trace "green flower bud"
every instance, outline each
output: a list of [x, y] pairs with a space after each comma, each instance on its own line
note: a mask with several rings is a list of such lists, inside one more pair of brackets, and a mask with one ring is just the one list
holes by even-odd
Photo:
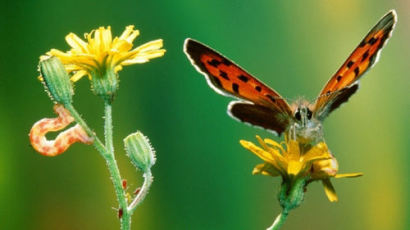
[[154, 165], [156, 160], [155, 157], [155, 152], [153, 148], [150, 143], [149, 139], [140, 132], [138, 131], [135, 133], [131, 134], [124, 139], [124, 143], [125, 149], [129, 157], [134, 165], [138, 168], [144, 172], [147, 172]]
[[56, 57], [51, 57], [39, 62], [39, 68], [42, 79], [41, 79], [43, 84], [51, 99], [58, 103], [63, 104], [72, 104], [72, 97], [74, 93], [72, 85], [69, 77], [63, 65], [60, 60]]

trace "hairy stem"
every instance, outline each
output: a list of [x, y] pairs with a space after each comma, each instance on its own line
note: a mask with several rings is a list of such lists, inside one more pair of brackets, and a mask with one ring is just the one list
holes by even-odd
[[112, 116], [112, 107], [110, 103], [106, 102], [105, 103], [105, 108], [104, 106], [105, 112], [105, 114], [104, 118], [105, 122], [104, 126], [105, 136], [105, 145], [107, 149], [110, 153], [114, 154], [113, 139], [113, 135]]
[[64, 106], [70, 113], [77, 123], [81, 125], [81, 126], [86, 132], [88, 136], [93, 138], [93, 144], [94, 146], [101, 155], [105, 158], [105, 154], [106, 156], [108, 154], [106, 149], [104, 145], [96, 135], [88, 126], [81, 116], [76, 110], [73, 106], [72, 104], [65, 104]]
[[106, 101], [105, 106], [105, 113], [104, 117], [105, 121], [104, 126], [105, 140], [105, 144], [108, 151], [108, 155], [105, 158], [112, 180], [120, 208], [120, 213], [122, 213], [122, 216], [120, 216], [121, 222], [121, 230], [129, 230], [131, 225], [131, 216], [127, 208], [128, 205], [124, 189], [122, 185], [122, 179], [120, 175], [119, 169], [116, 161], [114, 153], [113, 140], [112, 112], [112, 107], [110, 103]]
[[131, 223], [131, 217], [127, 207], [128, 206], [124, 190], [122, 186], [122, 181], [118, 167], [115, 159], [113, 150], [112, 127], [112, 113], [110, 104], [106, 103], [105, 106], [105, 117], [104, 115], [105, 123], [105, 135], [106, 147], [96, 135], [88, 126], [76, 110], [71, 104], [64, 105], [65, 107], [71, 114], [77, 123], [81, 125], [88, 135], [94, 139], [93, 145], [100, 153], [106, 161], [111, 177], [119, 204], [120, 209], [119, 213], [122, 213], [121, 217], [121, 230], [129, 230]]
[[140, 190], [137, 195], [131, 203], [128, 208], [129, 213], [132, 214], [135, 210], [138, 205], [142, 203], [148, 193], [150, 187], [153, 181], [153, 177], [151, 171], [149, 170], [145, 172], [143, 176], [144, 178], [144, 182]]

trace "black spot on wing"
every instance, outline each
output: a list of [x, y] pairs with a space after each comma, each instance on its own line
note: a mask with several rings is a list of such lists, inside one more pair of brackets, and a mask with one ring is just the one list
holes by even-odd
[[222, 86], [221, 82], [217, 77], [213, 76], [212, 75], [213, 79], [213, 83], [219, 87], [220, 88], [222, 88]]
[[336, 76], [338, 77], [336, 79], [338, 83], [342, 78], [342, 76], [338, 75], [340, 76]]
[[239, 75], [238, 78], [242, 81], [246, 83], [249, 79], [249, 78], [243, 75]]
[[354, 62], [353, 61], [349, 61], [347, 64], [347, 67], [350, 68], [353, 66]]
[[224, 79], [229, 80], [229, 78], [226, 72], [225, 72], [221, 70], [218, 71], [220, 71], [219, 75], [224, 78]]
[[210, 55], [222, 56], [212, 49], [201, 43], [192, 39], [186, 39], [185, 44], [185, 52], [190, 59], [193, 64], [198, 67], [201, 71], [205, 73], [210, 74], [208, 69], [207, 66], [217, 67], [220, 63], [218, 60], [213, 59], [206, 62], [200, 61], [202, 56], [212, 54]]
[[364, 61], [369, 55], [369, 50], [367, 50], [362, 56], [362, 61]]
[[235, 93], [239, 93], [239, 85], [235, 83], [232, 84], [232, 89]]
[[355, 76], [359, 76], [358, 75], [360, 71], [359, 67], [356, 67], [354, 70]]
[[364, 40], [363, 39], [359, 45], [359, 47], [363, 47], [368, 43]]
[[233, 65], [232, 64], [232, 62], [228, 61], [230, 60], [224, 59], [223, 58], [222, 63], [227, 66]]
[[377, 42], [378, 38], [371, 37], [373, 38], [369, 39], [368, 43], [371, 45], [373, 45]]
[[261, 87], [259, 86], [255, 86], [255, 90], [259, 92], [261, 92]]
[[276, 102], [276, 98], [275, 100], [274, 96], [268, 94], [266, 95], [272, 102]]
[[207, 61], [208, 64], [214, 67], [219, 67], [217, 66], [221, 63], [217, 60], [215, 59], [210, 60], [212, 61]]

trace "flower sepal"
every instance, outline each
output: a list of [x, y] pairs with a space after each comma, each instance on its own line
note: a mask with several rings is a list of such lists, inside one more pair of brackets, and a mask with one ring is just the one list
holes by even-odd
[[279, 202], [283, 210], [289, 211], [297, 207], [303, 202], [304, 196], [305, 187], [308, 180], [308, 178], [302, 177], [298, 177], [300, 178], [295, 178], [295, 180], [284, 180], [281, 185], [280, 191], [278, 196]]
[[93, 71], [89, 74], [91, 74], [91, 82], [92, 90], [96, 95], [100, 97], [105, 101], [111, 103], [114, 99], [117, 89], [118, 91], [119, 85], [119, 80], [118, 75], [113, 69], [109, 68], [110, 69], [105, 69], [101, 71]]

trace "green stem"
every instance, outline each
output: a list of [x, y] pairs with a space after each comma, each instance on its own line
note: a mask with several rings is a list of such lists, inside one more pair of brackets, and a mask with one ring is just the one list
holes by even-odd
[[153, 181], [153, 177], [151, 172], [149, 169], [144, 173], [143, 178], [144, 176], [144, 182], [138, 194], [131, 203], [129, 207], [127, 208], [131, 216], [133, 212], [134, 212], [137, 206], [139, 206], [145, 198], [148, 193], [150, 187]]
[[115, 159], [113, 150], [112, 129], [112, 113], [110, 104], [106, 103], [105, 106], [105, 134], [106, 146], [102, 143], [96, 135], [88, 126], [73, 106], [69, 104], [64, 105], [65, 107], [71, 114], [77, 123], [81, 125], [88, 135], [94, 139], [93, 144], [103, 157], [106, 161], [111, 177], [119, 204], [120, 211], [122, 209], [121, 224], [121, 230], [129, 230], [131, 223], [131, 216], [127, 208], [127, 202], [124, 190], [122, 186], [122, 181], [118, 167]]
[[288, 212], [285, 208], [276, 218], [274, 222], [271, 226], [266, 229], [268, 230], [279, 230], [285, 221], [288, 215]]
[[101, 154], [105, 159], [105, 155], [108, 155], [107, 151], [104, 145], [96, 135], [88, 126], [81, 116], [76, 110], [73, 106], [72, 104], [65, 104], [64, 107], [69, 111], [71, 115], [75, 120], [86, 132], [88, 136], [93, 138], [93, 144], [97, 151], [101, 153]]
[[279, 230], [287, 218], [289, 211], [297, 207], [302, 203], [304, 195], [304, 189], [306, 182], [308, 178], [301, 177], [294, 180], [289, 178], [286, 179], [282, 182], [278, 198], [281, 205], [283, 209], [281, 213], [277, 217], [274, 222], [267, 230]]
[[128, 206], [124, 190], [122, 186], [122, 181], [118, 167], [115, 159], [113, 154], [109, 154], [105, 159], [109, 170], [116, 194], [119, 203], [119, 207], [122, 212], [122, 216], [120, 217], [121, 221], [121, 229], [124, 230], [130, 230], [131, 222], [131, 216], [129, 212], [128, 211], [127, 206]]
[[124, 189], [122, 185], [122, 179], [120, 175], [119, 169], [114, 155], [113, 138], [112, 113], [112, 107], [109, 102], [105, 102], [105, 117], [104, 115], [105, 122], [104, 126], [105, 140], [106, 147], [109, 154], [105, 158], [112, 180], [122, 214], [121, 219], [121, 230], [129, 230], [131, 225], [131, 216], [128, 210], [128, 205]]
[[105, 145], [108, 151], [112, 154], [114, 154], [113, 137], [112, 115], [112, 107], [110, 103], [109, 102], [105, 102], [105, 108], [104, 106], [105, 111], [105, 115], [104, 118], [105, 122], [104, 126], [105, 136]]

